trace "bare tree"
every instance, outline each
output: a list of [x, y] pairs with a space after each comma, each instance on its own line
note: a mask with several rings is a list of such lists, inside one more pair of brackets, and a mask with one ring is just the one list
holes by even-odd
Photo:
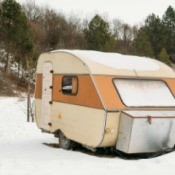
[[59, 14], [54, 11], [49, 9], [45, 9], [43, 17], [41, 21], [40, 22], [41, 26], [42, 24], [45, 31], [46, 35], [45, 41], [47, 50], [51, 50], [59, 48], [62, 46], [62, 42], [63, 42], [61, 38], [64, 36], [62, 35], [66, 35], [66, 33], [65, 29], [67, 25], [67, 23], [63, 15]]
[[40, 7], [36, 5], [35, 0], [27, 0], [26, 3], [23, 4], [22, 7], [25, 13], [29, 20], [34, 21], [40, 20], [39, 19], [41, 15], [41, 11]]
[[123, 22], [122, 21], [118, 19], [114, 19], [112, 22], [112, 31], [115, 37], [115, 39], [121, 39], [122, 37], [122, 30]]
[[124, 54], [131, 54], [131, 50], [132, 42], [136, 36], [137, 32], [137, 28], [138, 27], [134, 26], [133, 27], [128, 24], [125, 23], [118, 19], [114, 19], [112, 22], [112, 30], [116, 40], [116, 51], [117, 51]]
[[47, 9], [47, 8], [42, 10], [42, 17], [39, 21], [39, 25], [41, 25], [43, 30], [44, 30], [45, 35], [44, 40], [46, 50], [61, 49], [74, 49], [81, 48], [83, 44], [84, 40], [84, 38], [82, 32], [80, 19], [73, 15], [72, 15], [66, 19], [64, 15], [60, 13], [58, 13], [53, 10]]
[[66, 47], [72, 49], [77, 49], [84, 48], [85, 42], [84, 36], [83, 33], [83, 29], [84, 29], [80, 18], [77, 17], [73, 14], [71, 14], [71, 15], [67, 21], [68, 23], [67, 33], [68, 35], [64, 38], [67, 39], [66, 43]]

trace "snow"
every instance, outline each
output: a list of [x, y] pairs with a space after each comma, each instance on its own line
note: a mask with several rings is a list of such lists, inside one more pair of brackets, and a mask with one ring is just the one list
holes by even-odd
[[163, 81], [143, 80], [131, 80], [118, 79], [114, 80], [115, 85], [124, 103], [128, 106], [161, 106], [165, 107], [169, 106], [170, 107], [175, 106], [175, 100], [172, 94], [167, 86]]
[[26, 123], [26, 101], [19, 100], [18, 98], [0, 98], [0, 168], [0, 175], [44, 175], [49, 174], [56, 175], [60, 174], [69, 175], [86, 175], [93, 174], [91, 175], [105, 174], [114, 175], [118, 174], [123, 175], [131, 174], [140, 175], [156, 174], [163, 175], [167, 174], [169, 175], [173, 175], [175, 170], [174, 161], [175, 163], [175, 152], [170, 153], [156, 158], [151, 159], [131, 160], [124, 160], [118, 157], [99, 157], [82, 152], [76, 151], [67, 151], [57, 148], [50, 147], [43, 144], [44, 143], [57, 143], [57, 139], [53, 137], [53, 135], [42, 133], [40, 131], [36, 126], [35, 123]]
[[159, 65], [155, 63], [157, 62], [156, 61], [150, 58], [134, 56], [118, 54], [119, 53], [114, 53], [94, 51], [73, 50], [72, 50], [54, 50], [56, 51], [52, 51], [52, 53], [57, 52], [65, 52], [70, 53], [79, 57], [85, 61], [85, 60], [89, 60], [115, 69], [122, 69], [138, 71], [155, 71], [159, 69]]

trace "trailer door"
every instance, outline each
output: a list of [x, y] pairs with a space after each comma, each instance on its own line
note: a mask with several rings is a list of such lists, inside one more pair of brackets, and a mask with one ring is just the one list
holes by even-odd
[[51, 110], [52, 94], [52, 90], [51, 86], [52, 88], [53, 78], [53, 70], [52, 72], [53, 67], [51, 62], [45, 62], [43, 66], [43, 70], [42, 93], [42, 117], [41, 121], [42, 129], [49, 131], [50, 129], [51, 123], [50, 125], [51, 119]]

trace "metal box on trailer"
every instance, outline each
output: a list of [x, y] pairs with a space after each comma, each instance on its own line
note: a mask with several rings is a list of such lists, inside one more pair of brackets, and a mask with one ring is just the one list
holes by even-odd
[[155, 152], [159, 150], [163, 150], [169, 148], [173, 148], [175, 144], [175, 111], [123, 111], [121, 115], [119, 127], [119, 131], [117, 144], [116, 147], [117, 149], [126, 153], [136, 153]]

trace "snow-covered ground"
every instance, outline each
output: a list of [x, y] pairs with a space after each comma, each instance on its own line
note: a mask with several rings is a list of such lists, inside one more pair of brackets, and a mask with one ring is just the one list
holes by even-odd
[[116, 157], [111, 158], [103, 157], [99, 157], [81, 152], [77, 151], [67, 151], [57, 148], [50, 147], [44, 144], [57, 143], [57, 139], [52, 135], [39, 132], [41, 131], [36, 127], [35, 123], [26, 123], [26, 101], [22, 101], [16, 98], [0, 98], [0, 175], [47, 175], [45, 174], [57, 175], [61, 174], [68, 175], [68, 174], [75, 175], [96, 175], [100, 174], [109, 175], [121, 175], [126, 174], [143, 175], [154, 174], [170, 175], [174, 175], [175, 171], [175, 152], [170, 153], [156, 158], [151, 159], [133, 160], [124, 160], [120, 158]]

